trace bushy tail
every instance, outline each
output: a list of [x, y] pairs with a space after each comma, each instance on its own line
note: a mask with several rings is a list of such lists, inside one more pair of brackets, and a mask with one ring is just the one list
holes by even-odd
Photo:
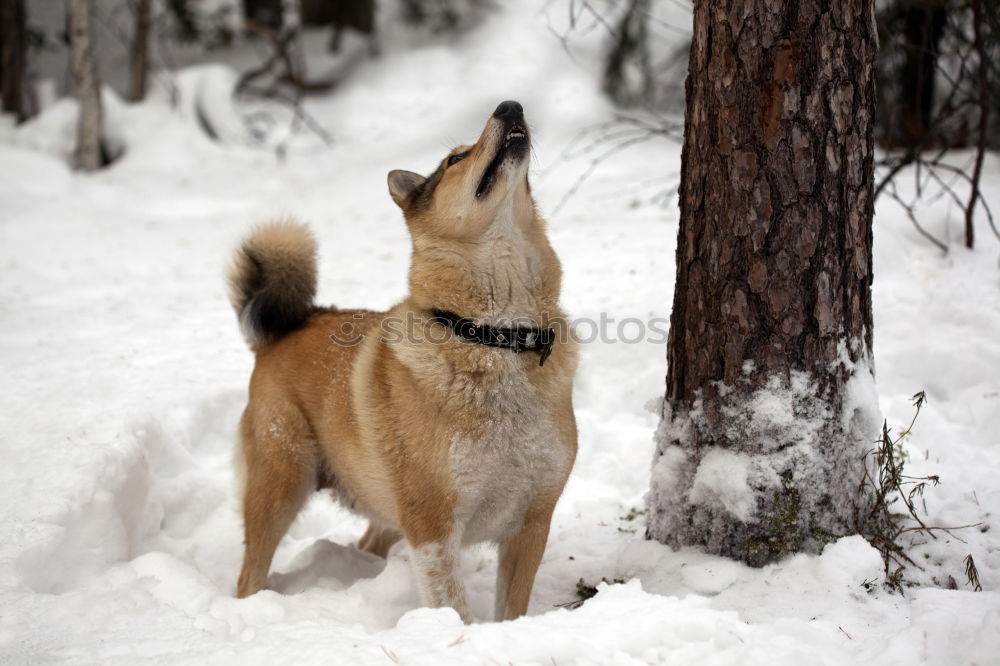
[[245, 239], [235, 254], [234, 262], [227, 274], [231, 302], [237, 314], [243, 334], [252, 350], [299, 327], [309, 315], [316, 292], [316, 244], [313, 235], [305, 225], [289, 221], [277, 221], [257, 228]]

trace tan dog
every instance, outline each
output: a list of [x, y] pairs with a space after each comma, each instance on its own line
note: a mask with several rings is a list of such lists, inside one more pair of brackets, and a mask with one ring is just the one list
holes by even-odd
[[496, 109], [475, 145], [455, 148], [429, 178], [403, 170], [388, 175], [389, 192], [404, 214], [413, 242], [408, 298], [387, 313], [315, 307], [315, 242], [306, 227], [283, 221], [258, 229], [243, 242], [229, 275], [232, 301], [256, 359], [247, 406], [241, 421], [238, 463], [244, 483], [245, 556], [238, 582], [239, 598], [263, 589], [276, 547], [311, 491], [328, 487], [348, 507], [371, 520], [358, 548], [383, 556], [403, 536], [408, 541], [421, 594], [427, 606], [452, 606], [467, 623], [471, 620], [458, 562], [461, 546], [486, 541], [499, 545], [495, 619], [513, 619], [526, 613], [535, 575], [545, 548], [552, 512], [574, 462], [577, 436], [571, 396], [577, 354], [558, 303], [562, 270], [534, 206], [527, 180], [529, 141], [520, 103], [504, 102]]

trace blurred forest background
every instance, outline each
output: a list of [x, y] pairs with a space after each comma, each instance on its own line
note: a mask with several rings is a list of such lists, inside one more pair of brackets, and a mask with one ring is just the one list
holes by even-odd
[[[25, 122], [64, 96], [75, 95], [82, 101], [75, 159], [77, 167], [91, 170], [109, 164], [123, 149], [101, 117], [102, 86], [131, 102], [138, 102], [155, 89], [179, 103], [177, 72], [191, 66], [217, 62], [229, 65], [195, 90], [190, 109], [206, 133], [217, 141], [257, 142], [283, 149], [285, 140], [274, 140], [275, 127], [282, 126], [282, 136], [307, 131], [327, 143], [334, 141], [326, 119], [311, 117], [301, 102], [310, 95], [333, 95], [363, 59], [378, 58], [382, 48], [403, 49], [455, 40], [500, 6], [493, 0], [0, 0], [0, 74], [3, 109], [15, 123]], [[1000, 146], [1000, 3], [990, 0], [886, 0], [878, 4], [880, 50], [876, 139], [883, 151], [878, 162], [876, 194], [894, 198], [931, 242], [946, 245], [920, 228], [914, 205], [922, 197], [949, 197], [966, 212], [966, 246], [974, 244], [973, 217], [983, 212], [996, 234], [993, 217], [978, 193], [984, 152]], [[551, 26], [552, 35], [571, 51], [574, 35], [585, 29], [605, 32], [606, 57], [598, 85], [625, 113], [634, 133], [680, 135], [690, 26], [690, 3], [686, 0], [551, 0], [544, 10], [560, 19]], [[903, 172], [917, 181], [902, 195], [895, 180]], [[967, 148], [958, 161], [947, 156], [951, 150]]]

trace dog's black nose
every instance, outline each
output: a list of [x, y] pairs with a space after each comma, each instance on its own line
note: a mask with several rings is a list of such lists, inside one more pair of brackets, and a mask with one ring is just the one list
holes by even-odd
[[523, 108], [521, 104], [516, 101], [508, 100], [500, 103], [494, 112], [493, 117], [501, 119], [517, 120], [523, 118]]

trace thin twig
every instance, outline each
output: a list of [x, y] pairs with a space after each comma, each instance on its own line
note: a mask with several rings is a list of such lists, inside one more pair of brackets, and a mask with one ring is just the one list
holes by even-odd
[[[858, 517], [857, 529], [880, 554], [883, 560], [886, 587], [903, 594], [905, 586], [913, 584], [903, 576], [907, 566], [923, 570], [907, 553], [901, 539], [902, 535], [916, 534], [934, 539], [942, 532], [957, 540], [962, 541], [954, 532], [974, 525], [949, 526], [927, 525], [920, 517], [914, 501], [927, 485], [937, 485], [940, 481], [938, 476], [913, 477], [903, 473], [906, 456], [898, 450], [904, 440], [911, 432], [927, 396], [922, 390], [913, 396], [915, 411], [910, 423], [893, 439], [887, 424], [883, 422], [882, 437], [876, 442], [877, 447], [867, 452], [863, 459], [863, 476], [858, 489], [859, 496], [872, 498]], [[902, 502], [905, 512], [893, 512], [892, 505]], [[873, 476], [870, 461], [874, 461], [878, 476]], [[907, 547], [911, 548], [916, 545], [912, 537]], [[906, 525], [903, 521], [912, 521], [915, 525]]]
[[649, 119], [636, 116], [620, 115], [615, 118], [583, 129], [574, 136], [556, 159], [553, 166], [570, 159], [575, 159], [604, 148], [604, 150], [591, 159], [590, 163], [553, 209], [553, 215], [557, 215], [606, 159], [634, 145], [659, 136], [680, 141], [681, 124], [665, 119]]

